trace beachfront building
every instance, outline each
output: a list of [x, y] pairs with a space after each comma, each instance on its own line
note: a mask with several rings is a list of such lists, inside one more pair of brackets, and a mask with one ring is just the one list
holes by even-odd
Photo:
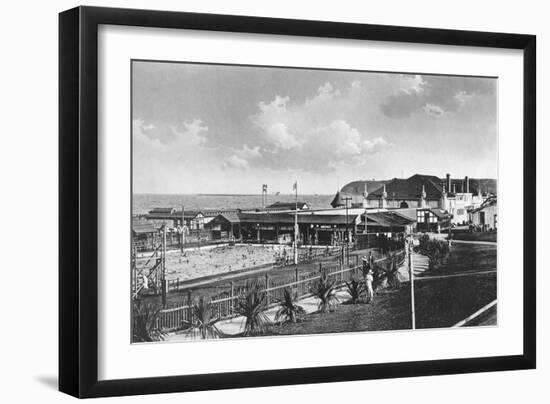
[[182, 214], [182, 208], [178, 209], [173, 207], [163, 207], [161, 208], [155, 208], [148, 212], [145, 218], [150, 221], [159, 225], [166, 223], [168, 227], [177, 228], [181, 228], [183, 220], [185, 221], [185, 227], [187, 231], [204, 229], [206, 224], [212, 220], [217, 216], [224, 213], [234, 213], [238, 211], [237, 209], [218, 209], [190, 210], [184, 209]]
[[369, 208], [396, 209], [403, 209], [414, 208], [419, 209], [418, 217], [422, 218], [423, 227], [437, 227], [437, 223], [441, 227], [450, 216], [450, 222], [454, 224], [466, 224], [468, 220], [468, 210], [478, 208], [489, 195], [482, 193], [479, 179], [475, 183], [475, 189], [470, 189], [470, 178], [458, 179], [452, 179], [449, 173], [444, 180], [434, 176], [416, 174], [406, 179], [394, 179], [385, 184], [380, 188], [369, 193], [364, 198], [364, 205]]
[[156, 245], [160, 242], [161, 238], [161, 234], [158, 228], [156, 228], [151, 222], [132, 221], [132, 234], [133, 246], [137, 252], [149, 250], [153, 250]]
[[367, 221], [365, 227], [365, 209], [358, 209], [331, 209], [327, 210], [313, 210], [309, 212], [302, 212], [296, 215], [295, 212], [238, 212], [231, 214], [220, 214], [204, 227], [211, 230], [213, 239], [225, 238], [243, 242], [289, 244], [294, 241], [295, 227], [295, 219], [298, 226], [298, 242], [307, 245], [339, 245], [346, 241], [355, 242], [358, 236], [363, 235], [367, 232], [377, 236], [383, 234], [390, 237], [394, 234], [409, 234], [415, 230], [415, 219], [412, 212], [383, 212], [376, 210], [367, 214]]
[[478, 208], [474, 209], [469, 212], [471, 224], [484, 230], [497, 230], [498, 224], [498, 217], [497, 200], [496, 195], [495, 197], [491, 197], [484, 201], [484, 203]]
[[295, 220], [297, 220], [298, 228], [298, 241], [303, 244], [314, 245], [336, 245], [346, 240], [352, 240], [356, 227], [360, 220], [359, 214], [351, 215], [331, 214], [333, 215], [299, 214], [296, 219], [294, 212], [268, 212], [264, 213], [238, 212], [232, 215], [221, 214], [212, 220], [206, 227], [216, 234], [212, 237], [225, 236], [244, 242], [288, 244], [294, 242], [295, 226]]

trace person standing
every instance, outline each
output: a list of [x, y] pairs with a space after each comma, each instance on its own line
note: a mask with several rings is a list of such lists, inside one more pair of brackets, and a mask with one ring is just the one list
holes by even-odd
[[369, 264], [366, 255], [363, 255], [362, 260], [362, 273], [365, 277], [368, 272], [369, 268]]
[[373, 273], [372, 269], [369, 269], [365, 278], [365, 280], [367, 291], [367, 303], [371, 303], [374, 297], [373, 284], [374, 279], [373, 277]]

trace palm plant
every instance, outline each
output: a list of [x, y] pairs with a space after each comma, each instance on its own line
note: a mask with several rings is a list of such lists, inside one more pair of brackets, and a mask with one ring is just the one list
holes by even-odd
[[267, 306], [267, 299], [266, 292], [261, 289], [260, 284], [256, 283], [252, 285], [247, 285], [246, 292], [239, 297], [236, 303], [235, 312], [240, 315], [246, 318], [245, 327], [243, 332], [243, 336], [259, 335], [265, 332], [269, 323], [269, 319], [265, 313]]
[[339, 301], [338, 297], [336, 295], [335, 280], [330, 280], [326, 273], [323, 273], [317, 282], [311, 290], [311, 293], [320, 300], [318, 307], [320, 312], [324, 313], [328, 310]]
[[279, 321], [279, 319], [283, 318], [285, 322], [296, 323], [297, 319], [302, 315], [306, 313], [302, 306], [298, 305], [295, 301], [289, 288], [285, 288], [283, 298], [279, 302], [281, 306], [276, 313], [275, 317], [275, 321]]
[[136, 301], [133, 305], [133, 313], [132, 318], [133, 322], [132, 331], [132, 342], [152, 342], [164, 340], [167, 334], [157, 326], [157, 320], [161, 309], [151, 304], [146, 304]]
[[204, 299], [204, 297], [200, 297], [199, 301], [193, 306], [193, 317], [191, 321], [185, 323], [187, 333], [191, 334], [194, 336], [199, 335], [203, 339], [215, 339], [220, 337], [222, 333], [215, 324], [220, 319], [212, 316], [211, 304]]
[[346, 284], [347, 292], [349, 293], [350, 297], [350, 303], [355, 304], [360, 300], [361, 296], [365, 290], [365, 287], [363, 282], [361, 282], [355, 278], [353, 278], [348, 282], [347, 280]]

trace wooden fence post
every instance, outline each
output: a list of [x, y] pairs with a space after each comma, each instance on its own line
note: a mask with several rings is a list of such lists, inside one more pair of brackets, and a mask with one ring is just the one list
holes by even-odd
[[187, 297], [188, 303], [188, 322], [191, 323], [193, 322], [193, 311], [192, 292], [190, 288], [188, 291]]
[[269, 305], [270, 303], [270, 297], [268, 289], [269, 287], [269, 276], [266, 272], [265, 279], [265, 284], [266, 300], [266, 304]]
[[232, 280], [230, 283], [230, 315], [233, 315], [234, 307], [234, 283]]
[[299, 294], [299, 273], [298, 266], [295, 266], [295, 287], [294, 285], [295, 297], [297, 298]]

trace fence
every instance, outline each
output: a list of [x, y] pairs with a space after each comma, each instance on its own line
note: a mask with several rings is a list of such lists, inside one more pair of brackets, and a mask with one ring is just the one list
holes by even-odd
[[[296, 298], [304, 298], [311, 295], [311, 289], [323, 273], [336, 280], [337, 289], [344, 286], [345, 282], [361, 274], [361, 266], [357, 255], [355, 265], [345, 267], [341, 265], [333, 265], [324, 267], [320, 264], [318, 270], [300, 275], [297, 267], [294, 277], [272, 282], [267, 274], [263, 281], [255, 282], [260, 284], [261, 291], [265, 293], [268, 307], [273, 307], [283, 298], [285, 288], [290, 289]], [[187, 298], [181, 306], [161, 310], [156, 320], [156, 327], [165, 331], [174, 331], [184, 328], [186, 323], [195, 323], [194, 303], [192, 292], [188, 292]], [[234, 309], [238, 299], [248, 291], [247, 286], [235, 286], [232, 282], [229, 290], [224, 291], [212, 297], [209, 303], [212, 317], [221, 320], [228, 319], [238, 316]], [[405, 260], [405, 250], [397, 252], [394, 257], [387, 257], [375, 260], [375, 266], [386, 271], [390, 269], [393, 259], [399, 267]]]

